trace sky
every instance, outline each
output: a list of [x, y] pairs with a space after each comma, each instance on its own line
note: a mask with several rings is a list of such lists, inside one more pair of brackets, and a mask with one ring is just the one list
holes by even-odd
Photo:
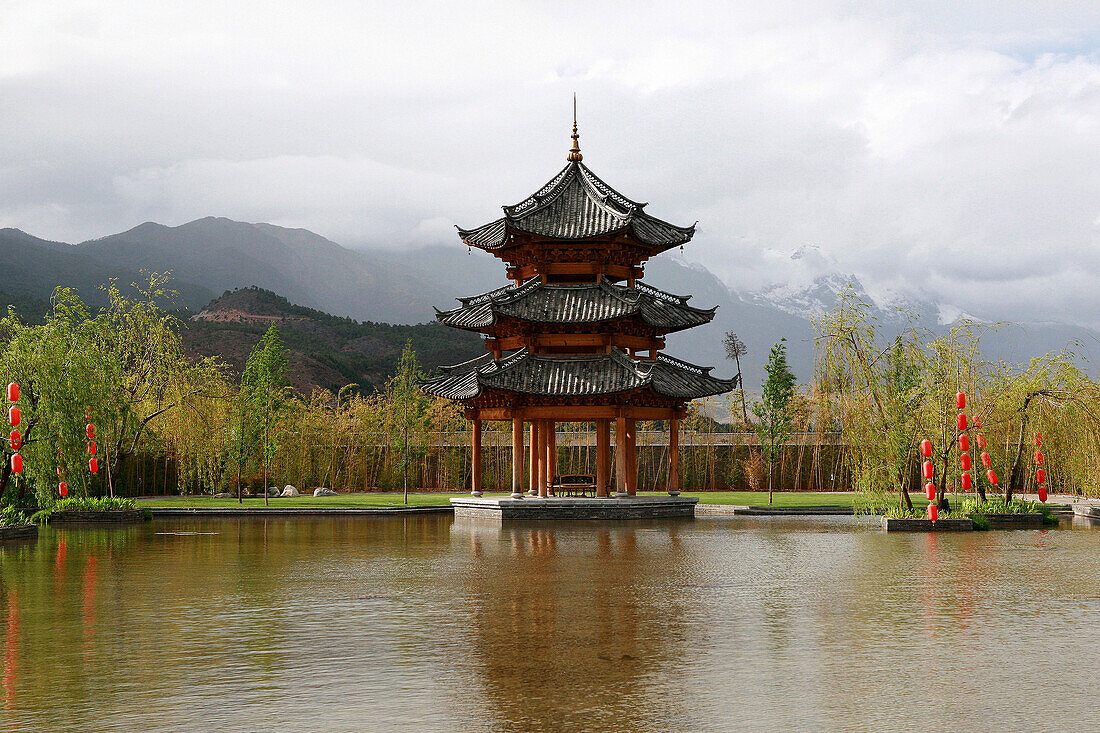
[[702, 264], [739, 292], [799, 285], [831, 271], [857, 275], [877, 300], [918, 299], [985, 319], [1054, 320], [1100, 327], [1100, 2], [771, 2], [764, 3], [406, 2], [63, 2], [4, 0], [0, 13], [0, 226], [16, 227], [40, 237], [74, 242], [122, 231], [149, 220], [175, 226], [208, 215], [307, 228], [352, 248], [459, 245], [453, 225], [477, 226], [534, 191], [565, 165], [575, 92], [585, 164], [626, 196], [649, 203], [649, 213], [682, 225], [699, 221], [697, 236], [681, 257]]

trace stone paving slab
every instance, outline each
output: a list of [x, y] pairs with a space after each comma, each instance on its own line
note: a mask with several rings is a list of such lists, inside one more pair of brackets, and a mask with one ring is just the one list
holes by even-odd
[[613, 498], [539, 498], [535, 497], [519, 499], [507, 498], [471, 497], [452, 498], [450, 502], [454, 508], [456, 518], [469, 518], [503, 520], [616, 520], [670, 518], [695, 518], [694, 508], [699, 499], [692, 497], [663, 497], [637, 496]]

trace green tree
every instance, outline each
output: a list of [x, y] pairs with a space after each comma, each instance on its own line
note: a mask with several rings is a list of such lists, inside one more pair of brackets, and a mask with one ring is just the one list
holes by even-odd
[[408, 479], [409, 465], [426, 453], [428, 442], [428, 429], [432, 421], [431, 400], [419, 389], [418, 382], [423, 375], [410, 339], [403, 349], [397, 372], [387, 383], [387, 405], [391, 423], [393, 427], [389, 432], [391, 446], [399, 456], [405, 503], [408, 503]]
[[[289, 366], [287, 352], [277, 328], [272, 324], [248, 357], [242, 377], [239, 416], [241, 420], [238, 441], [240, 453], [239, 460], [259, 446], [263, 473], [263, 489], [265, 505], [269, 505], [268, 490], [268, 480], [269, 466], [278, 449], [278, 435], [274, 428], [277, 418], [286, 407], [287, 373]], [[238, 496], [240, 491], [239, 470], [238, 471]]]
[[768, 465], [768, 479], [769, 505], [773, 499], [773, 484], [774, 466], [782, 451], [783, 447], [791, 437], [793, 422], [791, 411], [791, 401], [794, 394], [795, 376], [789, 368], [786, 356], [785, 339], [782, 339], [771, 348], [765, 368], [766, 376], [762, 386], [761, 400], [753, 404], [753, 411], [758, 419], [753, 428], [761, 442], [764, 455]]

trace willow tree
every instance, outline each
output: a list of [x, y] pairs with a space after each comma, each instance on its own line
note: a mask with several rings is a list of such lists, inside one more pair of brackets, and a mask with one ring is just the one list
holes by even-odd
[[136, 454], [147, 429], [159, 418], [198, 397], [225, 398], [226, 388], [219, 363], [213, 358], [193, 360], [184, 355], [178, 319], [163, 309], [177, 294], [166, 287], [171, 275], [151, 273], [146, 281], [132, 285], [136, 296], [127, 296], [113, 280], [106, 287], [108, 305], [92, 322], [96, 351], [102, 355], [106, 380], [107, 398], [94, 411], [93, 418], [104, 427], [103, 436], [113, 444], [107, 463], [109, 484], [112, 474], [117, 475], [124, 462]]
[[820, 398], [831, 402], [841, 421], [845, 460], [856, 489], [872, 495], [898, 491], [901, 510], [910, 512], [914, 509], [909, 494], [918, 437], [922, 427], [919, 408], [926, 397], [919, 376], [924, 360], [919, 331], [911, 326], [893, 339], [885, 338], [871, 312], [871, 304], [861, 300], [850, 288], [839, 295], [834, 309], [812, 319], [816, 330], [815, 363], [817, 390]]

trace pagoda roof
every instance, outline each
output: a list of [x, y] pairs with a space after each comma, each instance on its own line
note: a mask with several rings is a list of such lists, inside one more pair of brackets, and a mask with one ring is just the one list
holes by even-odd
[[454, 400], [470, 400], [489, 389], [528, 395], [558, 397], [592, 397], [649, 388], [658, 394], [674, 399], [687, 400], [724, 393], [736, 387], [737, 379], [722, 379], [709, 375], [711, 367], [701, 367], [660, 354], [656, 359], [633, 359], [617, 348], [607, 355], [548, 355], [532, 354], [526, 349], [521, 349], [498, 361], [489, 354], [461, 364], [443, 368], [443, 375], [420, 381], [421, 389], [426, 393]]
[[504, 217], [472, 229], [458, 229], [464, 243], [487, 250], [498, 250], [510, 245], [514, 232], [523, 232], [555, 239], [578, 240], [628, 231], [642, 243], [661, 250], [688, 242], [693, 237], [695, 226], [680, 227], [651, 216], [643, 210], [646, 204], [633, 201], [612, 189], [579, 160], [573, 160], [552, 179], [534, 194], [515, 205], [503, 207]]
[[674, 295], [640, 283], [634, 288], [617, 285], [604, 278], [597, 283], [577, 284], [545, 283], [540, 276], [518, 286], [511, 285], [476, 296], [459, 299], [462, 305], [450, 311], [437, 311], [437, 319], [443, 324], [458, 328], [477, 331], [490, 327], [502, 316], [530, 322], [549, 323], [588, 323], [609, 321], [636, 315], [649, 324], [666, 332], [680, 331], [707, 323], [713, 319], [716, 308], [700, 309], [686, 304], [691, 296]]

